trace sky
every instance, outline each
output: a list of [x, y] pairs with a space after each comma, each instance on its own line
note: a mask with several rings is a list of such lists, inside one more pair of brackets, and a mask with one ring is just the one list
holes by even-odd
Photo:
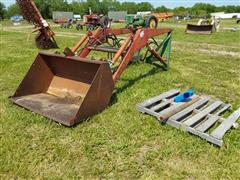
[[[180, 6], [189, 7], [193, 6], [196, 3], [201, 2], [208, 3], [212, 4], [216, 6], [229, 5], [240, 5], [240, 0], [201, 0], [203, 1], [197, 0], [119, 0], [117, 1], [124, 2], [124, 1], [131, 2], [137, 2], [135, 3], [142, 2], [149, 2], [151, 3], [156, 7], [163, 5], [167, 7], [168, 8], [172, 8]], [[16, 1], [14, 0], [0, 0], [0, 2], [2, 2], [7, 6], [11, 5], [12, 4]], [[70, 2], [73, 0], [67, 0]]]

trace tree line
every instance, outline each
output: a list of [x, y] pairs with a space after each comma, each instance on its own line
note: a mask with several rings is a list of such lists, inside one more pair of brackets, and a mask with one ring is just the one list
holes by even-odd
[[[52, 11], [72, 11], [76, 14], [82, 14], [80, 15], [88, 14], [89, 7], [91, 7], [92, 12], [102, 14], [107, 14], [109, 10], [116, 11], [126, 11], [130, 14], [135, 14], [140, 11], [144, 11], [167, 12], [172, 12], [178, 15], [183, 16], [188, 14], [194, 17], [206, 17], [210, 16], [210, 13], [217, 12], [224, 12], [229, 13], [240, 12], [240, 6], [238, 5], [234, 6], [230, 5], [226, 6], [220, 6], [218, 7], [214, 5], [206, 3], [197, 3], [192, 7], [188, 8], [184, 7], [177, 7], [173, 9], [169, 9], [165, 6], [161, 6], [156, 8], [154, 8], [152, 4], [148, 2], [142, 2], [138, 3], [132, 2], [120, 2], [116, 0], [74, 0], [70, 3], [66, 0], [34, 0], [37, 6], [44, 18], [48, 19], [52, 18]], [[6, 8], [3, 3], [0, 2], [0, 19], [7, 18], [12, 16], [22, 14], [16, 3]]]

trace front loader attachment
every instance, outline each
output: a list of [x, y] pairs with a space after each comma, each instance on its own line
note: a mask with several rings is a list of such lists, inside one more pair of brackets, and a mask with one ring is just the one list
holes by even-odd
[[[118, 81], [123, 72], [137, 53], [141, 60], [158, 66], [162, 66], [167, 70], [169, 66], [171, 43], [171, 29], [155, 29], [147, 28], [135, 29], [123, 28], [119, 29], [103, 28], [99, 28], [93, 32], [87, 32], [73, 48], [65, 48], [63, 55], [40, 53], [37, 57], [26, 76], [21, 83], [16, 92], [11, 98], [14, 103], [61, 123], [67, 126], [71, 126], [91, 116], [100, 112], [106, 108], [111, 98], [115, 83]], [[87, 59], [92, 51], [95, 58], [98, 51], [102, 53], [107, 53], [107, 59], [101, 59], [101, 61]], [[162, 40], [158, 41], [153, 38], [162, 35], [166, 37]], [[129, 34], [126, 39], [118, 38], [117, 35]], [[145, 48], [142, 52], [140, 51]]]
[[94, 114], [98, 113], [106, 108], [110, 100], [114, 86], [114, 83], [112, 77], [112, 73], [107, 62], [90, 60], [85, 58], [73, 57], [66, 57], [62, 55], [40, 53], [33, 64], [11, 99], [14, 103], [25, 108], [57, 121], [67, 126], [71, 126]]
[[211, 34], [213, 30], [213, 25], [199, 25], [187, 24], [186, 33], [189, 34]]

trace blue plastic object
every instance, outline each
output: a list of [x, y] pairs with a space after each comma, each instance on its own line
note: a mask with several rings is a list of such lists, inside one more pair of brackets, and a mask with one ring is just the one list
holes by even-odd
[[10, 18], [12, 22], [18, 22], [23, 21], [23, 16], [18, 15], [14, 15], [16, 16], [13, 16]]
[[194, 95], [195, 94], [194, 90], [190, 90], [192, 89], [189, 90], [185, 92], [180, 94], [174, 98], [174, 102], [185, 102], [190, 100], [190, 97]]

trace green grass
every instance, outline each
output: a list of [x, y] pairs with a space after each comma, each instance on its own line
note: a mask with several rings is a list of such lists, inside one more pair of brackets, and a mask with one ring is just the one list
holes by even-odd
[[[34, 44], [34, 36], [27, 42], [28, 33], [0, 31], [0, 55], [1, 59], [0, 74], [0, 114], [1, 121], [0, 132], [1, 136], [0, 173], [1, 179], [20, 178], [69, 178], [80, 177], [88, 179], [95, 178], [122, 178], [126, 179], [139, 178], [157, 179], [161, 178], [192, 179], [239, 179], [240, 145], [240, 130], [233, 130], [227, 133], [224, 138], [224, 146], [220, 149], [199, 138], [180, 131], [169, 126], [163, 126], [153, 117], [139, 113], [135, 109], [135, 105], [139, 102], [173, 88], [179, 88], [183, 90], [194, 87], [198, 93], [207, 94], [232, 104], [234, 110], [240, 105], [240, 83], [239, 32], [215, 33], [209, 36], [191, 35], [184, 35], [184, 29], [175, 28], [173, 39], [172, 57], [170, 70], [166, 72], [148, 64], [131, 64], [126, 70], [116, 86], [111, 104], [105, 111], [72, 128], [67, 128], [46, 118], [12, 104], [8, 99], [15, 91], [35, 58], [38, 52]], [[58, 36], [57, 41], [62, 49], [67, 46], [71, 47], [79, 40], [78, 36], [68, 37]], [[235, 52], [231, 57], [228, 52]], [[55, 28], [58, 32], [62, 30]]]

